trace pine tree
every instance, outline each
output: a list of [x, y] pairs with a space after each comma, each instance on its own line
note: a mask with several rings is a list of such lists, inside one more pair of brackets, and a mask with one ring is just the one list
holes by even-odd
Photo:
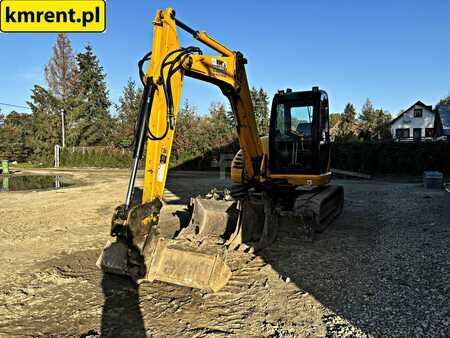
[[260, 135], [267, 135], [269, 131], [270, 116], [269, 109], [269, 98], [267, 92], [265, 92], [263, 88], [259, 88], [251, 87], [250, 93], [253, 105], [255, 115], [257, 123], [257, 127]]
[[12, 111], [8, 115], [4, 116], [0, 114], [0, 158], [8, 159], [18, 161], [23, 161], [27, 159], [32, 150], [30, 146], [29, 140], [31, 133], [31, 115], [29, 114]]
[[340, 118], [340, 123], [339, 123], [337, 132], [337, 136], [341, 138], [348, 138], [354, 135], [354, 131], [356, 124], [356, 110], [353, 104], [349, 102], [349, 103], [346, 104], [344, 111]]
[[113, 123], [109, 111], [110, 104], [108, 91], [106, 87], [105, 75], [97, 57], [93, 52], [92, 47], [87, 45], [84, 53], [78, 53], [77, 58], [79, 72], [78, 95], [79, 105], [72, 110], [70, 120], [74, 122], [68, 136], [73, 145], [80, 146], [105, 145], [112, 143], [112, 135]]
[[376, 116], [377, 114], [373, 106], [372, 102], [368, 99], [367, 99], [364, 104], [362, 108], [361, 114], [359, 115], [360, 125], [361, 130], [360, 133], [363, 137], [364, 138], [369, 139], [373, 133], [376, 128], [376, 124], [377, 120]]
[[390, 113], [385, 111], [382, 109], [376, 109], [375, 112], [375, 116], [376, 123], [375, 121], [376, 126], [374, 130], [374, 135], [380, 140], [382, 140], [391, 138], [391, 134], [390, 123], [392, 119], [392, 117]]
[[209, 113], [210, 115], [208, 119], [209, 125], [209, 130], [208, 135], [210, 139], [209, 142], [212, 148], [217, 148], [221, 146], [225, 145], [231, 142], [235, 136], [235, 132], [233, 126], [230, 124], [224, 104], [220, 102], [212, 102], [209, 108]]
[[174, 137], [174, 141], [172, 151], [178, 158], [184, 154], [185, 157], [196, 156], [199, 152], [197, 143], [201, 137], [200, 136], [199, 123], [200, 119], [196, 111], [196, 108], [189, 104], [188, 99], [184, 103], [183, 107], [179, 110], [176, 123], [176, 131]]
[[125, 146], [130, 145], [133, 139], [134, 133], [134, 128], [139, 110], [142, 93], [142, 88], [136, 88], [136, 84], [133, 80], [129, 79], [126, 86], [124, 87], [122, 95], [119, 99], [119, 104], [115, 106], [118, 113], [115, 139], [116, 139], [118, 144]]
[[31, 101], [27, 102], [32, 111], [32, 137], [30, 137], [30, 144], [33, 150], [33, 158], [42, 161], [49, 161], [53, 152], [54, 145], [59, 144], [61, 137], [60, 119], [61, 101], [59, 100], [47, 90], [41, 86], [35, 85], [33, 91], [32, 89]]

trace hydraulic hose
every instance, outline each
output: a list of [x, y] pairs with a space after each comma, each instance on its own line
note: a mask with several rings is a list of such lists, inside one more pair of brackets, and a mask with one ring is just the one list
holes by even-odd
[[[189, 47], [175, 50], [167, 54], [163, 60], [161, 67], [160, 75], [162, 82], [168, 111], [165, 131], [159, 136], [154, 135], [151, 130], [149, 123], [151, 116], [152, 104], [154, 95], [156, 88], [152, 78], [148, 78], [145, 82], [145, 74], [143, 70], [143, 64], [151, 59], [151, 52], [147, 53], [138, 63], [139, 73], [140, 79], [144, 86], [144, 89], [139, 112], [135, 126], [133, 144], [133, 156], [131, 168], [131, 172], [124, 207], [125, 211], [129, 209], [137, 172], [139, 161], [143, 156], [144, 143], [147, 138], [151, 140], [161, 140], [165, 138], [169, 130], [174, 130], [174, 118], [173, 113], [174, 109], [171, 85], [171, 77], [178, 71], [182, 69], [182, 63], [188, 55], [195, 52], [201, 54], [201, 50], [197, 47]], [[163, 71], [166, 66], [170, 66], [166, 80], [164, 77]], [[167, 60], [176, 53], [179, 53], [172, 61]]]

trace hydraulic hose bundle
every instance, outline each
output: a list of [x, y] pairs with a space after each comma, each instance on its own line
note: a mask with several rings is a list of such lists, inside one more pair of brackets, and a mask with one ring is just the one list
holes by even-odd
[[[142, 158], [145, 140], [148, 139], [156, 141], [164, 139], [167, 135], [168, 131], [174, 129], [175, 120], [174, 115], [174, 108], [171, 84], [171, 78], [177, 72], [182, 70], [182, 66], [188, 56], [194, 53], [202, 54], [201, 50], [197, 47], [190, 47], [177, 49], [167, 54], [163, 60], [161, 65], [159, 81], [162, 85], [166, 99], [167, 113], [166, 127], [163, 133], [157, 137], [151, 130], [149, 123], [151, 115], [153, 97], [156, 89], [156, 85], [151, 77], [145, 78], [145, 73], [143, 69], [144, 63], [151, 60], [151, 52], [147, 53], [138, 63], [139, 73], [140, 79], [144, 87], [141, 103], [134, 130], [134, 138], [133, 142], [134, 146], [131, 173], [125, 204], [125, 211], [129, 208], [131, 202], [132, 192], [134, 187], [139, 160]], [[169, 67], [166, 78], [164, 76], [164, 68]]]

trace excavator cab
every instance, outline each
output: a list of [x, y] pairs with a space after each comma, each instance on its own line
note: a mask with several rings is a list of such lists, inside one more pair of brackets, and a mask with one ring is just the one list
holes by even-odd
[[269, 169], [272, 174], [305, 175], [320, 175], [329, 171], [330, 146], [328, 98], [327, 93], [314, 86], [311, 91], [292, 92], [292, 90], [280, 91], [273, 98], [269, 137]]

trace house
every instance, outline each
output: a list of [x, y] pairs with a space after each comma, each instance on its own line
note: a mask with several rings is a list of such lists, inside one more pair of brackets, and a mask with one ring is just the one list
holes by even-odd
[[434, 136], [438, 139], [443, 139], [450, 140], [450, 104], [438, 104], [435, 109], [436, 115], [434, 126], [435, 131]]
[[391, 121], [391, 132], [394, 140], [401, 141], [424, 140], [432, 140], [434, 136], [434, 128], [436, 112], [433, 110], [431, 105], [425, 105], [422, 101], [418, 101], [410, 107], [399, 114], [396, 118]]

